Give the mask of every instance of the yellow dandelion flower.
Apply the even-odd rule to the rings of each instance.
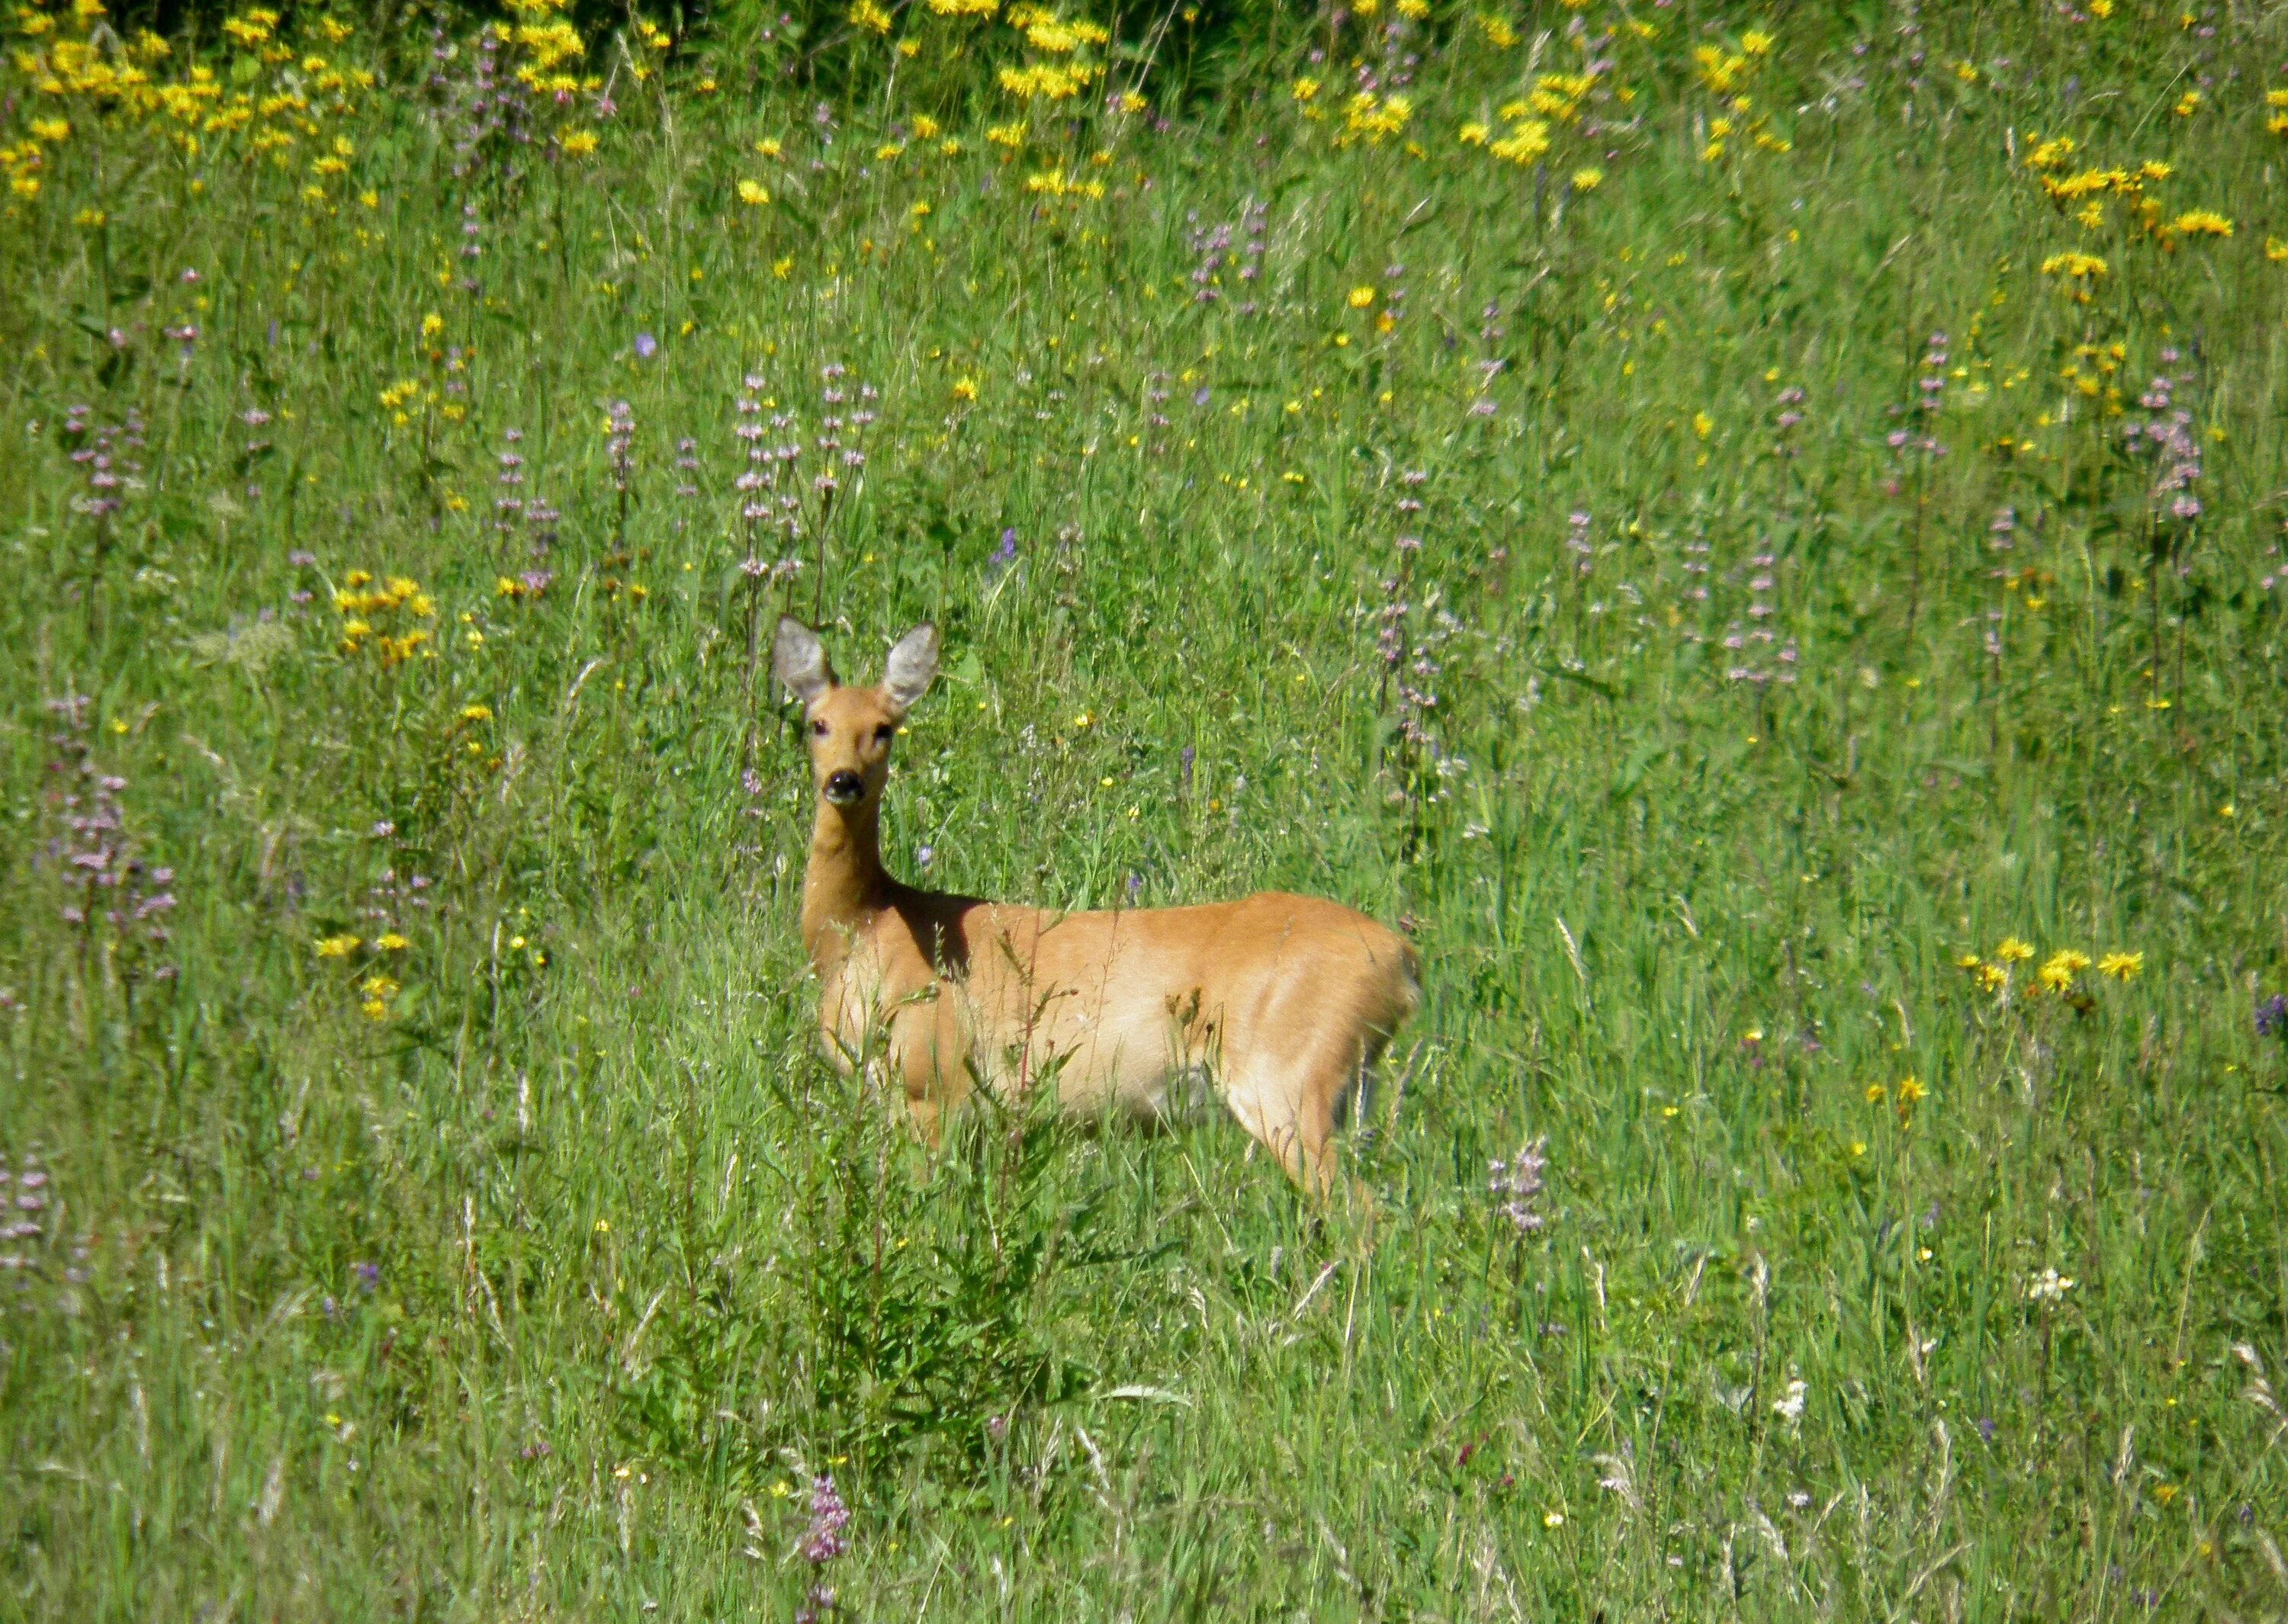
[[[1548,126],[1541,121],[1528,119],[1514,124],[1510,134],[1503,139],[1490,143],[1487,150],[1494,156],[1523,166],[1531,164],[1550,150]]]
[[[560,143],[561,150],[567,156],[577,158],[592,155],[598,150],[599,139],[594,132],[587,131],[576,131],[562,136]]]
[[[1776,43],[1772,35],[1759,29],[1751,29],[1741,36],[1740,49],[1743,53],[1751,57],[1761,57],[1768,54]]]
[[[1322,86],[1319,80],[1307,76],[1299,76],[1293,81],[1291,86],[1291,94],[1293,99],[1299,103],[1309,103],[1316,98]]]
[[[951,387],[952,397],[957,400],[965,403],[973,402],[978,399],[979,388],[977,380],[971,376],[964,376],[957,379]]]
[[[1601,185],[1604,178],[1602,169],[1593,166],[1587,166],[1576,170],[1570,178],[1574,191],[1584,193],[1593,191]]]
[[[1354,309],[1365,309],[1373,305],[1377,291],[1371,285],[1358,285],[1350,289],[1347,297],[1348,305]]]
[[[1490,13],[1480,12],[1475,19],[1482,36],[1497,50],[1509,50],[1518,43],[1519,36],[1511,23],[1505,19]]]
[[[2014,936],[2004,939],[1995,950],[1995,957],[2006,963],[2020,963],[2029,961],[2035,956],[2035,950],[2031,945]]]
[[[318,957],[330,959],[345,957],[361,946],[361,938],[354,934],[344,933],[322,939],[314,945]]]
[[[1910,1075],[1900,1081],[1897,1086],[1897,1097],[1903,1105],[1910,1105],[1927,1097],[1927,1089],[1916,1077]]]
[[[2099,960],[2097,967],[2101,975],[2125,983],[2139,974],[2143,967],[2144,956],[2141,953],[2114,951],[2106,954]]]
[[[760,207],[771,202],[770,194],[760,182],[751,178],[743,178],[737,183],[736,193],[740,202],[748,207]]]
[[[489,706],[481,702],[472,702],[462,709],[460,715],[462,720],[473,723],[487,722],[492,719],[494,713]]]
[[[1880,1083],[1870,1083],[1864,1090],[1864,1099],[1870,1104],[1879,1103],[1885,1098],[1887,1091],[1884,1085]]]
[[[409,939],[395,931],[389,931],[376,939],[374,945],[380,951],[393,953],[405,951],[410,945]]]
[[[1490,136],[1490,127],[1484,123],[1472,122],[1464,123],[1458,132],[1458,140],[1461,145],[1483,147]]]
[[[2188,236],[2203,235],[2228,238],[2235,234],[2235,225],[2229,218],[2213,210],[2195,210],[2181,213],[2170,223],[2170,229],[2177,234]]]

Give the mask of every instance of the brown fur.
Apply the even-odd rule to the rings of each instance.
[[[865,1062],[896,1081],[921,1131],[933,1138],[939,1116],[978,1085],[1014,1093],[1053,1073],[1061,1107],[1079,1114],[1117,1110],[1152,1119],[1178,1108],[1186,1082],[1204,1073],[1235,1116],[1307,1192],[1323,1195],[1334,1179],[1332,1133],[1342,1103],[1419,1001],[1413,952],[1402,939],[1369,917],[1328,900],[1270,891],[1225,903],[1156,909],[1061,913],[918,890],[886,875],[878,851],[880,804],[896,727],[935,674],[935,631],[920,627],[894,648],[880,686],[840,686],[813,633],[790,619],[780,625],[775,660],[779,677],[803,701],[817,804],[803,893],[802,935],[821,985],[820,1024],[831,1054],[846,1067]]]

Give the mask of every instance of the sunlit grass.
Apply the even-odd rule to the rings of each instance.
[[[4,741],[0,1272],[0,1583],[26,1616],[782,1616],[827,1585],[846,1617],[2277,1614],[2284,1288],[2280,669],[2282,288],[2275,24],[2131,8],[1874,26],[1591,7],[1432,12],[1409,0],[1280,34],[1108,31],[957,4],[839,12],[813,59],[737,12],[711,35],[592,34],[528,5],[504,43],[372,41],[314,12],[159,47],[92,12],[23,12],[5,75],[0,635],[14,655]],[[1304,888],[1402,923],[1424,955],[1427,1002],[1347,1150],[1374,1207],[1315,1214],[1230,1123],[1083,1132],[981,1113],[935,1163],[818,1061],[795,915],[809,788],[756,650],[783,608],[819,621],[848,673],[923,617],[945,631],[944,677],[901,741],[886,844],[894,869],[946,889],[1086,907]],[[844,1555],[803,1558],[816,1475],[854,1509]],[[1547,1160],[1521,1226],[1512,1161],[1537,1140]]]

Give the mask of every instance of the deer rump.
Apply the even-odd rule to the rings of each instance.
[[[925,1126],[980,1084],[1007,1098],[1051,1079],[1065,1112],[1165,1121],[1197,1108],[1204,1086],[1212,1086],[1246,1129],[1275,1151],[1301,1182],[1316,1183],[1330,1129],[1393,1034],[1419,1002],[1412,951],[1396,934],[1356,911],[1320,899],[1267,891],[1229,902],[1157,909],[1061,913],[900,889],[822,991],[821,1024],[844,1065],[878,1053]]]

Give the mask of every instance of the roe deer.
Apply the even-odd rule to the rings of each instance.
[[[878,850],[880,807],[894,733],[937,674],[938,634],[924,623],[891,648],[879,686],[841,686],[816,634],[786,617],[775,635],[775,674],[803,705],[817,806],[801,901],[803,940],[821,985],[819,1023],[831,1056],[846,1070],[863,1058],[898,1085],[921,1133],[934,1140],[940,1113],[981,1085],[999,1093],[1053,1075],[1063,1111],[1160,1116],[1179,1104],[1178,1091],[1204,1071],[1233,1114],[1307,1192],[1325,1196],[1334,1179],[1333,1131],[1342,1103],[1420,1000],[1414,953],[1402,939],[1369,917],[1331,901],[1272,891],[1209,906],[1066,913],[916,890],[885,873]]]

